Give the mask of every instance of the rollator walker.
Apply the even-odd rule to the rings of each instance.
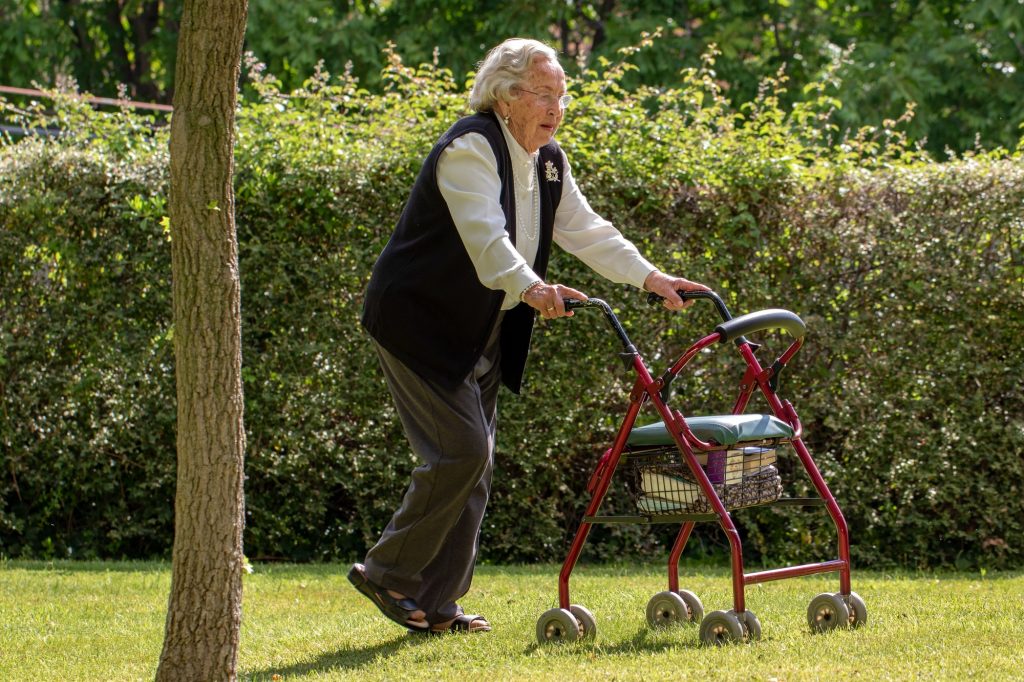
[[[542,613],[535,628],[539,643],[576,641],[597,636],[595,615],[570,599],[569,580],[593,524],[682,524],[669,553],[667,590],[655,594],[647,604],[646,615],[649,626],[659,628],[686,623],[698,624],[701,643],[710,645],[759,640],[762,626],[754,613],[746,608],[744,591],[747,585],[821,573],[839,572],[839,591],[819,594],[810,601],[807,613],[808,625],[817,632],[866,624],[866,603],[851,589],[848,528],[841,511],[802,439],[802,425],[792,404],[777,395],[779,375],[803,345],[806,326],[795,313],[782,309],[765,309],[733,318],[722,299],[714,292],[678,292],[682,298],[711,300],[723,321],[712,332],[689,347],[659,378],[654,377],[608,304],[599,299],[565,300],[567,310],[600,308],[622,345],[624,363],[636,373],[628,409],[612,445],[600,458],[586,488],[591,498],[560,571],[558,607]],[[730,514],[732,509],[768,504],[798,506],[824,506],[837,529],[837,559],[747,573],[744,569],[741,538]],[[668,405],[670,384],[697,354],[718,344],[730,343],[737,348],[746,366],[731,414],[688,417]],[[730,545],[733,594],[732,609],[706,612],[698,595],[679,586],[678,564],[696,523],[717,522],[726,534]],[[782,498],[782,481],[775,463],[794,451],[813,485],[818,497]],[[771,329],[782,329],[795,339],[768,367],[762,367],[754,353],[761,345],[748,340],[747,335]],[[614,479],[621,479],[637,511],[634,515],[600,515],[600,509]],[[643,405],[652,404],[662,421],[637,428],[635,423]],[[749,414],[745,412],[756,389],[764,396],[771,414]],[[651,293],[649,303],[656,303],[661,298]]]

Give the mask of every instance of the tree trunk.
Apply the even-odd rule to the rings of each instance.
[[[157,680],[230,680],[235,679],[241,618],[244,441],[241,369],[240,291],[232,182],[235,110],[242,44],[247,16],[247,0],[185,0],[178,43],[176,81],[170,143],[170,212],[177,399],[177,481],[172,576],[164,644],[157,673]]]

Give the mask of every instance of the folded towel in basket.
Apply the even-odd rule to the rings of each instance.
[[[660,514],[682,513],[688,511],[688,505],[684,505],[680,503],[647,496],[641,496],[637,501],[637,505],[641,512],[655,515]]]
[[[645,496],[683,504],[687,504],[703,494],[699,485],[694,481],[666,473],[660,473],[655,470],[646,470],[641,472],[641,490]]]
[[[637,498],[637,506],[643,512],[651,514],[689,513],[712,513],[713,509],[697,483],[681,477],[655,471],[642,471],[640,485],[641,493]],[[765,465],[754,475],[744,477],[743,482],[732,485],[714,485],[716,491],[726,508],[737,508],[766,503],[778,499],[782,491],[781,479],[773,465]]]
[[[776,449],[771,447],[752,446],[726,451],[717,451],[699,454],[698,462],[702,465],[708,464],[705,469],[713,484],[724,483],[730,485],[738,484],[749,477],[757,475],[776,461]],[[691,500],[693,494],[700,494],[700,489],[685,466],[677,466],[678,475],[669,475],[653,469],[647,469],[642,472],[641,487],[646,494],[669,499]]]

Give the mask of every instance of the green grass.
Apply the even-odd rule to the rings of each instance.
[[[1017,573],[886,574],[855,570],[852,587],[866,600],[870,622],[862,629],[814,635],[807,629],[805,612],[810,599],[819,592],[838,590],[835,575],[786,580],[747,588],[747,606],[759,617],[764,633],[761,642],[718,649],[698,646],[697,627],[686,626],[666,631],[651,631],[645,623],[646,600],[666,586],[660,566],[579,566],[573,576],[572,599],[593,611],[599,630],[596,642],[538,646],[533,633],[538,616],[557,602],[557,566],[479,568],[473,589],[463,602],[469,612],[486,614],[495,630],[483,635],[430,638],[409,635],[383,618],[345,579],[347,566],[258,565],[253,575],[246,575],[239,675],[244,680],[611,680],[815,680],[1024,679],[1024,625],[1024,575]],[[160,652],[170,575],[166,564],[0,561],[0,680],[152,680]],[[681,575],[682,586],[699,594],[707,611],[731,607],[730,580],[726,569],[702,569]]]

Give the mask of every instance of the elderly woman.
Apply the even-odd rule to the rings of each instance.
[[[571,100],[556,53],[542,42],[511,38],[492,49],[480,66],[469,99],[475,114],[457,121],[437,142],[425,160],[397,226],[374,267],[366,294],[362,321],[373,340],[408,441],[420,461],[401,504],[377,544],[349,571],[349,580],[389,618],[414,632],[486,632],[492,628],[484,617],[465,614],[457,602],[470,588],[494,462],[497,395],[500,383],[519,393],[535,317],[551,320],[569,316],[562,298],[587,299],[583,291],[547,280],[547,266],[553,241],[606,278],[660,294],[673,311],[687,306],[676,290],[704,290],[705,286],[657,271],[617,229],[594,212],[574,180],[568,161],[553,137]]]

